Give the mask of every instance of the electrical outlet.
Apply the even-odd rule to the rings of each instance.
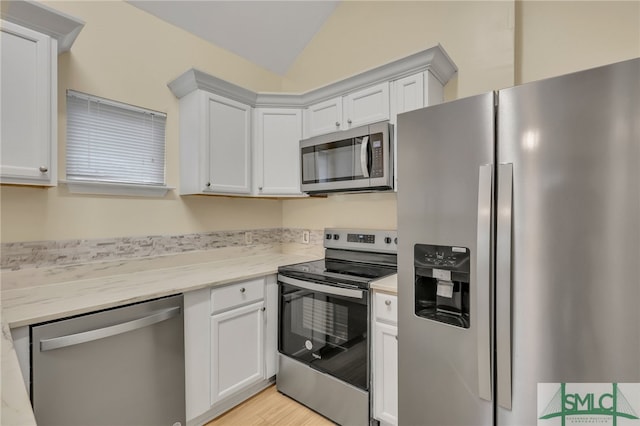
[[[306,230],[303,230],[302,235],[302,243],[305,244],[309,244],[310,242],[310,231]]]
[[[245,245],[246,244],[251,244],[252,242],[252,235],[250,231],[246,231],[244,234]]]

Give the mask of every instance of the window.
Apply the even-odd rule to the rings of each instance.
[[[166,114],[137,107],[73,91],[67,90],[67,142],[66,153],[67,183],[73,192],[123,193],[127,195],[159,195],[158,193],[144,194],[144,188],[161,189],[166,194],[165,179],[165,134]],[[130,193],[118,191],[118,189],[128,189]]]

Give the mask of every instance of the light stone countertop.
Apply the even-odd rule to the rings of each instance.
[[[379,291],[392,294],[397,295],[397,274],[393,274],[375,282],[370,286],[373,291]]]
[[[2,399],[0,424],[8,426],[35,425],[35,421],[18,363],[9,329],[169,295],[181,293],[206,287],[211,287],[276,273],[279,266],[322,258],[315,254],[290,254],[278,252],[237,252],[223,251],[216,254],[200,254],[193,256],[185,256],[176,261],[176,256],[168,256],[163,259],[137,260],[100,264],[52,268],[49,272],[40,270],[2,272],[3,289],[1,293],[2,309]],[[17,282],[29,282],[29,287],[20,286]],[[73,277],[66,281],[64,277]]]

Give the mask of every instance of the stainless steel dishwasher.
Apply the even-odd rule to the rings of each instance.
[[[57,425],[110,425],[161,425],[176,426],[185,424],[183,300],[182,294],[32,326],[31,331],[32,355],[31,378],[31,397],[38,426]]]

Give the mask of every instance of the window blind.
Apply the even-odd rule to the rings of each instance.
[[[166,114],[68,90],[67,95],[67,129],[66,164],[67,180],[154,185],[165,185],[165,136]]]

